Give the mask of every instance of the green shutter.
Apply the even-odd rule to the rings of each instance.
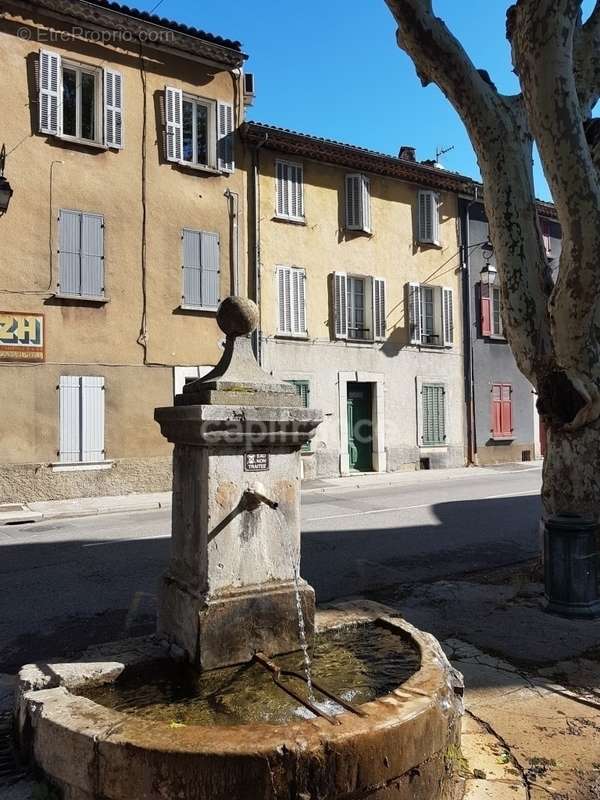
[[[428,384],[422,386],[422,416],[423,424],[422,443],[425,445],[442,445],[446,443],[445,404],[445,389],[443,385],[437,384]]]
[[[298,393],[302,399],[303,407],[309,407],[310,399],[310,386],[308,381],[302,380],[289,380],[288,382],[295,386]],[[311,443],[308,442],[302,446],[302,452],[311,452]]]

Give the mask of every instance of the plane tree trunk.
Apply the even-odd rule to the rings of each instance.
[[[549,434],[544,468],[542,500],[546,514],[570,512],[600,515],[600,178],[600,120],[591,119],[591,111],[600,95],[600,0],[584,25],[581,19],[581,0],[520,0],[507,11],[507,35],[512,46],[514,68],[522,85],[520,95],[500,94],[485,71],[478,70],[442,20],[435,16],[431,0],[385,0],[398,24],[397,43],[412,59],[422,84],[436,83],[462,118],[475,150],[483,179],[484,199],[497,265],[505,331],[519,368],[537,390],[539,410]],[[563,232],[562,249],[557,280],[553,282],[537,216],[532,167],[533,142],[537,146]]]

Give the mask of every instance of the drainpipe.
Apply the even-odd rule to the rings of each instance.
[[[476,463],[477,447],[475,422],[474,417],[474,380],[472,334],[470,271],[470,235],[469,226],[471,206],[479,201],[478,196],[478,189],[476,186],[474,198],[464,206],[463,217],[463,238],[462,247],[463,251],[461,268],[462,286],[464,358],[466,417],[467,435],[467,463],[471,465]]]
[[[238,223],[239,209],[239,194],[227,188],[224,194],[228,201],[228,205],[230,221],[231,261],[231,272],[230,295],[239,295],[240,291],[239,260],[239,227]]]
[[[254,209],[254,299],[257,305],[259,314],[258,324],[255,333],[255,355],[260,366],[263,362],[262,315],[261,292],[261,259],[260,236],[260,164],[259,151],[266,143],[269,137],[268,133],[265,133],[263,138],[253,147],[253,165],[252,174]]]

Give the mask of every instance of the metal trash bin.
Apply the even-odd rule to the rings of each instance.
[[[546,520],[544,532],[544,568],[546,604],[546,611],[568,617],[593,619],[600,616],[600,529],[597,522],[576,514],[565,513],[551,516]]]

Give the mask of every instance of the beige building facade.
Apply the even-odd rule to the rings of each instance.
[[[246,183],[237,131],[244,118],[244,58],[239,43],[149,17],[111,3],[70,0],[6,1],[0,12],[0,103],[2,110],[1,140],[6,146],[5,175],[14,191],[8,209],[0,218],[0,396],[4,412],[0,418],[0,503],[168,489],[171,481],[170,449],[153,421],[154,407],[170,404],[186,375],[195,375],[219,359],[222,338],[215,321],[217,303],[229,293],[246,291]]]
[[[257,123],[247,123],[241,133],[248,150],[251,295],[259,301],[261,321],[257,347],[264,368],[296,384],[306,403],[324,410],[325,420],[303,458],[305,477],[316,477],[464,465],[464,383],[461,311],[461,250],[459,242],[458,197],[473,194],[471,181],[430,164],[417,163],[412,148],[403,148],[399,159]]]

